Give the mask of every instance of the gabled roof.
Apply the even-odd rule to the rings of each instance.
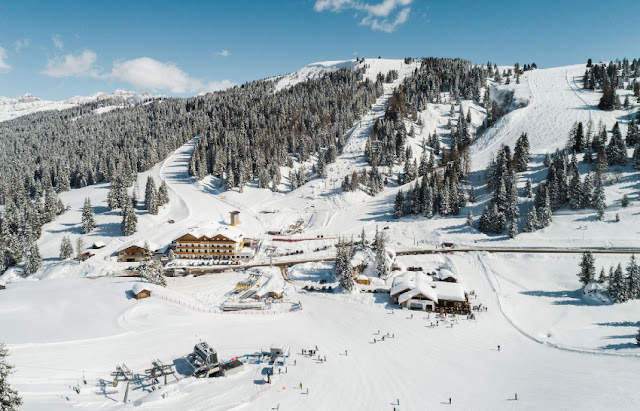
[[[437,277],[442,281],[446,280],[447,278],[451,278],[457,281],[458,280],[458,276],[451,271],[446,269],[441,269],[436,272]]]
[[[136,295],[142,291],[147,290],[147,291],[151,291],[151,288],[148,283],[139,282],[135,282],[132,288],[132,290]]]
[[[219,227],[215,229],[209,228],[205,229],[201,228],[197,228],[186,231],[177,236],[174,242],[180,239],[187,240],[198,240],[202,241],[215,239],[232,241],[237,243],[243,240],[243,233],[234,228],[228,227]]]
[[[453,301],[464,302],[466,301],[464,290],[459,283],[451,283],[442,281],[434,282],[434,283],[438,297],[441,300]]]
[[[401,294],[411,289],[421,287],[425,287],[433,282],[432,278],[422,272],[407,271],[399,274],[395,276],[392,283],[392,287],[390,293],[391,296],[396,297]]]
[[[419,295],[421,295],[427,298],[437,304],[438,302],[438,298],[436,290],[431,285],[427,285],[423,284],[423,286],[417,287],[405,292],[399,296],[398,301],[401,304]]]

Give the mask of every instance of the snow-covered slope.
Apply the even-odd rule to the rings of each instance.
[[[349,130],[347,144],[336,162],[328,165],[327,179],[312,178],[307,184],[291,192],[283,182],[280,193],[258,188],[251,181],[242,192],[225,190],[211,176],[197,182],[187,174],[195,138],[137,179],[140,193],[147,176],[168,182],[171,200],[155,217],[139,209],[138,233],[122,238],[119,212],[106,209],[107,183],[61,193],[60,198],[72,209],[45,227],[38,243],[46,266],[26,282],[6,274],[7,289],[0,291],[0,336],[8,345],[17,371],[11,381],[25,397],[25,410],[107,409],[278,409],[432,409],[450,405],[463,409],[635,409],[640,399],[636,383],[640,357],[634,344],[640,300],[601,306],[581,297],[577,275],[579,254],[488,253],[480,251],[441,255],[410,255],[397,257],[401,266],[451,267],[477,296],[470,302],[488,307],[473,320],[403,312],[384,294],[328,294],[307,292],[290,283],[285,298],[303,304],[299,312],[223,314],[200,309],[219,306],[247,274],[236,273],[169,279],[170,302],[158,295],[139,301],[131,299],[132,278],[66,278],[118,273],[131,264],[115,263],[114,251],[140,241],[162,246],[186,229],[225,226],[230,210],[241,211],[239,228],[247,236],[260,238],[263,246],[276,245],[280,254],[303,250],[303,255],[275,257],[275,261],[331,257],[336,236],[358,238],[363,229],[370,240],[378,228],[394,249],[436,248],[446,240],[463,247],[636,247],[640,214],[637,170],[622,166],[608,173],[606,221],[597,221],[592,210],[559,210],[549,227],[508,240],[506,236],[486,235],[465,225],[467,210],[478,216],[487,197],[483,192],[456,217],[427,219],[420,216],[392,219],[393,198],[401,187],[391,184],[374,198],[361,191],[344,193],[339,188],[341,178],[365,166],[364,146],[374,121],[384,114],[388,97],[413,67],[400,60],[366,60],[368,78],[397,68],[400,79],[385,85],[384,94],[366,115]],[[618,119],[626,132],[627,111],[602,112],[595,108],[600,93],[581,90],[575,82],[584,71],[583,65],[526,72],[519,85],[500,86],[528,104],[506,115],[473,144],[473,169],[481,169],[502,143],[512,145],[521,133],[527,131],[534,155],[565,145],[569,129],[575,121],[602,120],[609,130]],[[289,365],[266,385],[263,364],[247,364],[240,374],[219,379],[193,380],[183,358],[200,339],[209,342],[224,359],[251,353],[275,343],[292,347]],[[139,374],[156,358],[175,364],[182,380],[159,390],[134,383],[129,405],[121,404],[125,384],[113,387],[109,378],[115,364],[125,363]],[[69,235],[74,243],[80,233],[81,206],[85,197],[91,197],[98,227],[84,238],[87,245],[100,240],[107,245],[84,263],[57,261],[61,235]],[[294,283],[333,282],[332,262],[297,264],[287,274]],[[410,142],[416,154],[422,137],[446,126],[450,104],[431,105],[420,114],[424,126]],[[328,71],[358,64],[347,61],[313,64],[280,79],[280,89]],[[291,243],[276,242],[265,230],[285,228],[302,218],[306,241]],[[471,101],[462,101],[462,112],[470,110],[474,127],[482,123],[484,109]],[[539,182],[546,174],[538,154],[524,177]],[[596,255],[596,267],[628,262],[629,255]],[[317,345],[326,362],[299,355]],[[77,395],[72,389],[85,370],[88,381]],[[625,193],[632,199],[628,207],[620,208],[619,199]],[[482,177],[475,172],[472,182],[482,185]],[[381,342],[378,331],[394,335]],[[532,200],[520,199],[524,211]],[[613,213],[619,213],[622,223],[614,223]],[[296,389],[301,382],[310,393]],[[268,262],[264,252],[256,260]]]
[[[580,84],[586,68],[584,64],[546,69],[539,69],[525,72],[520,78],[521,84],[514,84],[499,87],[513,90],[515,99],[523,102],[524,107],[513,111],[502,118],[473,144],[471,148],[474,170],[483,169],[502,144],[509,145],[512,149],[521,133],[527,132],[533,154],[553,153],[557,148],[563,148],[566,144],[570,129],[576,121],[582,121],[585,126],[591,120],[595,128],[601,120],[609,131],[616,121],[627,121],[634,105],[628,110],[601,111],[597,107],[602,92],[582,89]],[[632,94],[631,91],[617,90],[623,101],[625,94]],[[622,123],[622,133],[626,134],[626,123]]]
[[[62,110],[74,107],[82,104],[110,99],[115,99],[125,104],[137,104],[148,99],[153,97],[149,92],[138,92],[120,90],[116,90],[110,94],[101,92],[95,93],[89,96],[76,96],[66,100],[58,101],[43,100],[30,94],[26,94],[16,98],[4,97],[0,96],[0,121],[6,121],[36,112],[51,110]]]
[[[355,68],[367,66],[366,77],[373,81],[379,73],[385,74],[391,70],[401,71],[402,68],[407,66],[402,59],[383,59],[377,58],[375,59],[366,59],[358,61],[356,59],[339,61],[332,61],[318,62],[307,65],[297,71],[274,79],[276,82],[276,90],[278,91],[310,79],[316,78],[330,72],[345,68]]]

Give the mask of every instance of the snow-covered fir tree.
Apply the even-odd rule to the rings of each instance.
[[[36,240],[32,240],[30,245],[27,251],[26,255],[26,259],[24,267],[25,274],[29,275],[35,273],[42,265],[42,260]]]
[[[123,220],[122,218],[121,228],[124,236],[128,236],[134,234],[137,230],[137,217],[134,209],[127,203],[122,210],[122,214]]]
[[[580,271],[578,274],[581,283],[585,286],[591,281],[595,279],[595,261],[593,255],[591,251],[587,251],[582,254],[582,258],[580,264]]]
[[[636,299],[640,297],[640,268],[637,263],[634,255],[632,255],[628,264],[626,268],[627,274],[627,290],[629,299]]]
[[[154,284],[166,287],[166,278],[163,273],[163,268],[161,263],[157,261],[151,261],[147,260],[149,261],[144,261],[138,266],[137,271],[142,279]]]
[[[539,227],[539,223],[538,221],[537,214],[535,206],[532,206],[530,210],[526,213],[524,223],[523,231],[526,232],[532,232],[536,231]]]
[[[616,267],[609,279],[609,283],[608,292],[609,296],[615,303],[619,303],[627,301],[628,297],[627,282],[620,264]]]
[[[93,209],[91,205],[90,198],[86,197],[84,201],[82,212],[82,234],[88,234],[96,227]]]
[[[61,242],[60,251],[60,259],[63,260],[73,257],[74,249],[73,251],[73,246],[69,237],[65,235],[62,240]]]
[[[7,358],[9,354],[7,347],[0,341],[0,410],[5,411],[18,411],[22,404],[22,400],[17,391],[10,386],[9,382],[9,375],[13,373],[14,367],[8,362]]]
[[[158,198],[158,192],[155,185],[155,182],[150,175],[147,179],[145,193],[145,208],[149,213],[154,215],[158,214],[159,203]]]
[[[603,182],[602,177],[600,173],[596,173],[595,180],[595,187],[592,199],[591,204],[597,211],[597,216],[600,221],[604,220],[604,214],[606,207],[606,201]]]
[[[158,190],[158,200],[159,206],[162,206],[168,204],[169,202],[168,188],[165,180],[162,180],[161,184]]]

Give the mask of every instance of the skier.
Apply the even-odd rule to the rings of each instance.
[[[302,382],[300,382],[299,386],[302,391]]]
[[[326,356],[324,356],[324,362],[326,362]]]
[[[500,345],[497,346],[497,351],[500,351]]]
[[[297,364],[297,360],[294,359],[294,366],[298,365]]]
[[[518,398],[517,393],[515,393],[515,399],[517,402]]]
[[[381,339],[382,339],[383,342],[385,340],[385,336],[383,335]]]
[[[410,317],[412,320],[413,318],[413,312]]]
[[[309,394],[309,390],[307,386],[306,392],[307,396]]]
[[[347,356],[347,350],[345,350],[345,356]]]
[[[374,343],[376,343],[376,339],[374,337],[373,342]]]
[[[449,399],[449,404],[453,403],[452,402],[451,396]]]

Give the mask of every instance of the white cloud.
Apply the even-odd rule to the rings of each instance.
[[[19,39],[14,42],[14,48],[16,52],[18,52],[23,48],[28,47],[30,44],[30,40],[29,38],[25,38],[23,39]]]
[[[55,77],[59,78],[66,77],[99,77],[99,69],[95,64],[97,57],[96,53],[90,50],[86,50],[77,56],[71,54],[65,55],[63,59],[48,59],[46,67],[41,73],[51,77]]]
[[[51,37],[54,44],[54,46],[60,50],[62,50],[64,46],[61,35],[60,34],[56,34]]]
[[[384,0],[376,4],[372,4],[358,0],[316,0],[314,7],[314,11],[321,12],[327,10],[335,13],[339,13],[345,10],[354,10],[365,14],[359,24],[369,26],[374,30],[392,33],[396,28],[407,21],[411,10],[409,6],[414,0]]]
[[[209,82],[205,84],[200,80],[192,78],[185,72],[173,63],[169,62],[165,63],[146,57],[142,57],[136,59],[115,63],[112,71],[109,77],[114,78],[129,83],[137,88],[148,89],[153,91],[166,90],[170,92],[178,94],[198,92],[210,92],[220,90],[234,86],[236,84],[226,80],[219,82]]]
[[[6,50],[2,47],[0,45],[0,73],[6,72],[10,70],[11,66],[6,62],[7,55]]]
[[[231,54],[228,50],[224,49],[219,52],[215,53],[219,56],[226,57],[230,55]]]

